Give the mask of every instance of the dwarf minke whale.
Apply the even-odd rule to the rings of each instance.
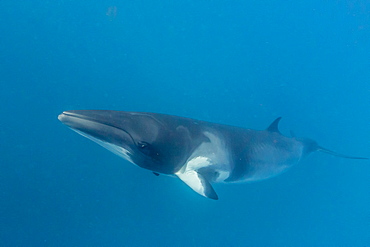
[[[264,130],[255,130],[207,122],[183,117],[154,113],[131,112],[104,110],[73,110],[64,112],[58,116],[59,120],[73,130],[136,165],[142,168],[152,171],[155,175],[164,174],[176,176],[196,192],[205,197],[217,200],[217,195],[211,184],[221,182],[227,183],[259,181],[279,175],[299,163],[300,160],[313,152],[318,151],[345,158],[354,159],[366,159],[366,158],[343,155],[321,147],[315,141],[306,138],[288,137],[281,134],[278,128],[280,117],[274,121]]]

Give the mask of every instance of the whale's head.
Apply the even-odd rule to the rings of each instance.
[[[59,115],[58,119],[63,123],[78,133],[92,140],[116,154],[141,167],[152,171],[167,174],[172,174],[179,170],[185,162],[187,158],[186,154],[192,149],[191,144],[192,137],[188,129],[179,125],[172,121],[166,121],[167,115],[148,113],[125,112],[98,110],[75,110],[73,111],[66,111]]]

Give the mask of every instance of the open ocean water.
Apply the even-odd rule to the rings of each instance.
[[[199,196],[177,179],[165,176],[156,177],[149,171],[136,167],[68,129],[56,118],[63,110],[84,109],[103,109],[165,113],[254,129],[264,129],[277,117],[282,116],[281,131],[288,135],[291,129],[299,136],[312,138],[323,146],[344,154],[370,157],[370,2],[365,0],[311,1],[172,1],[127,0],[97,1],[62,0],[48,1],[19,1],[1,0],[0,8],[0,246],[370,246],[370,162],[366,160],[351,160],[315,153],[283,175],[261,182],[246,184],[214,184],[220,200],[214,201]]]

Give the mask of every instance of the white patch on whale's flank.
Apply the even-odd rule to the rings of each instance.
[[[203,142],[189,157],[187,161],[179,172],[185,173],[189,171],[198,171],[201,169],[207,170],[207,172],[216,173],[219,175],[214,178],[213,182],[219,182],[223,181],[229,177],[231,169],[230,156],[227,148],[223,140],[221,138],[210,132],[206,131],[203,133],[209,140],[209,142]]]
[[[186,169],[187,170],[198,170],[199,168],[206,167],[212,164],[211,163],[209,159],[209,158],[201,156],[197,157],[196,157],[187,162]]]
[[[81,131],[71,128],[72,130],[85,137],[93,141],[110,151],[119,156],[136,165],[132,160],[130,156],[130,152],[122,147],[106,142],[100,140],[96,138]]]

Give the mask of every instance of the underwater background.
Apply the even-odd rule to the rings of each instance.
[[[349,160],[316,152],[283,175],[265,181],[248,184],[214,184],[220,200],[214,201],[199,196],[178,179],[165,176],[156,177],[149,171],[138,168],[70,130],[58,121],[57,116],[64,110],[87,109],[158,112],[254,129],[265,129],[276,117],[283,116],[279,129],[288,136],[291,129],[299,136],[312,138],[324,147],[349,155],[370,157],[370,4],[367,0],[307,1],[197,1],[193,0],[79,1],[66,0],[44,1],[19,1],[1,0],[0,5],[0,213],[0,246],[370,246],[370,164],[368,160]]]

